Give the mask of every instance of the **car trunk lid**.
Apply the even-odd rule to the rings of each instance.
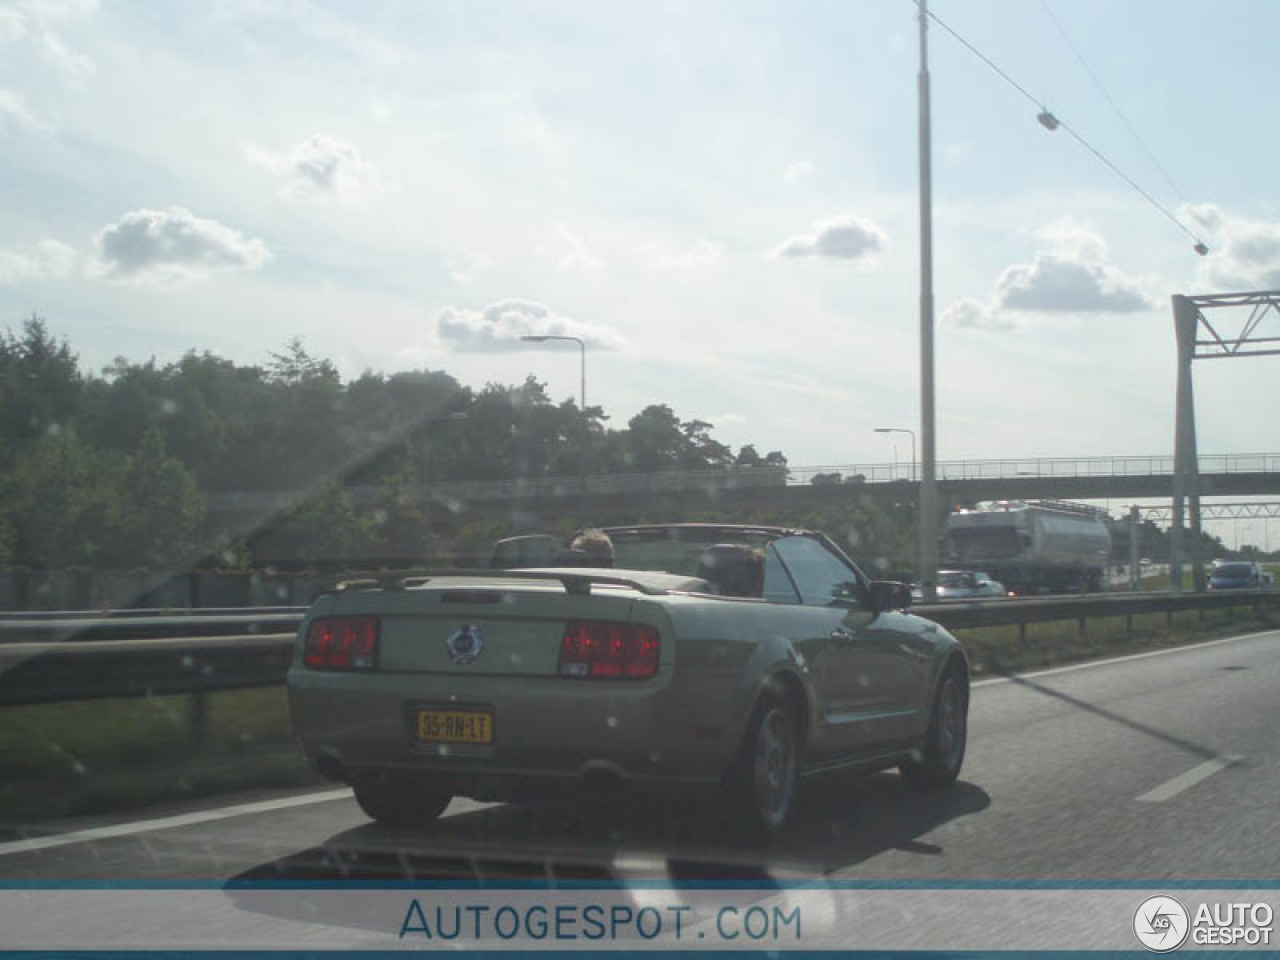
[[[378,668],[379,672],[417,672],[501,676],[556,676],[567,625],[572,621],[600,621],[627,622],[639,591],[625,585],[592,583],[584,589],[578,581],[565,584],[553,579],[518,582],[434,582],[404,590],[359,592],[335,597],[333,613],[371,613],[379,617]]]

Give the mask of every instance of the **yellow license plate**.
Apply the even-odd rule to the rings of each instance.
[[[417,739],[422,742],[476,744],[490,744],[493,740],[493,720],[492,713],[481,711],[419,710],[417,714]]]

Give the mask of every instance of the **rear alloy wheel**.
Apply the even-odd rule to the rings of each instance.
[[[785,697],[772,695],[764,698],[757,706],[747,730],[742,749],[730,786],[744,826],[756,835],[767,837],[779,831],[786,822],[794,806],[800,765],[801,735],[795,712]]]
[[[934,788],[946,787],[955,782],[962,766],[967,742],[967,719],[969,692],[967,680],[959,669],[948,669],[936,694],[930,723],[919,759],[913,759],[901,764],[900,770],[905,780],[913,787]]]
[[[423,778],[405,774],[378,772],[356,781],[353,786],[357,802],[366,815],[379,823],[398,826],[425,826],[431,824],[444,812],[452,798],[450,794]]]

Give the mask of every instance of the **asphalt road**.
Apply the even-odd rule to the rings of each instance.
[[[385,829],[366,820],[346,791],[246,797],[147,811],[146,817],[64,825],[60,836],[0,843],[0,880],[72,880],[389,879],[514,878],[786,880],[831,876],[853,879],[970,880],[1275,879],[1280,876],[1280,744],[1280,631],[977,684],[972,697],[969,752],[960,784],[945,792],[911,793],[894,773],[809,788],[795,826],[767,849],[750,849],[727,832],[713,808],[632,801],[604,810],[565,806],[530,809],[456,801],[433,833]]]

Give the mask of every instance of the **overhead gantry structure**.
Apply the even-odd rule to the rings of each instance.
[[[1181,589],[1183,562],[1191,561],[1194,588],[1198,593],[1206,588],[1201,536],[1201,495],[1195,423],[1192,361],[1280,355],[1280,290],[1263,291],[1192,296],[1172,295],[1172,301],[1177,349],[1175,452],[1171,538],[1171,589]],[[1190,544],[1185,536],[1188,508],[1190,516]]]

